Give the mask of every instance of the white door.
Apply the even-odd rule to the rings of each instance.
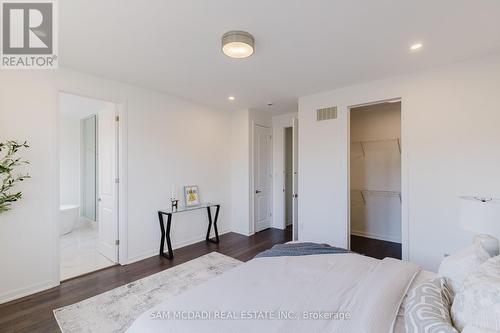
[[[118,144],[117,135],[118,131],[117,112],[117,106],[112,103],[108,103],[105,109],[99,112],[98,117],[98,187],[99,197],[98,201],[99,205],[98,214],[99,240],[99,252],[106,257],[114,262],[118,261],[118,209],[117,150]]]
[[[271,129],[263,126],[255,125],[254,130],[254,213],[255,231],[257,232],[265,229],[271,227],[271,220],[272,216],[271,207],[272,179],[271,156]]]
[[[298,119],[294,117],[293,122],[293,186],[292,184],[293,190],[293,199],[292,206],[293,204],[292,221],[292,237],[294,241],[298,240],[298,133]]]

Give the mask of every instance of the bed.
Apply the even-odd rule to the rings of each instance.
[[[401,305],[408,291],[421,281],[433,278],[435,273],[423,271],[416,265],[391,258],[379,260],[353,253],[321,253],[323,254],[268,256],[256,258],[181,294],[145,312],[133,324],[127,332],[242,332],[372,332],[404,332],[404,317],[401,310]]]

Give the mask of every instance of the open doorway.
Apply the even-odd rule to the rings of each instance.
[[[274,130],[277,137],[277,141],[274,146],[275,147],[274,156],[276,174],[281,176],[276,177],[274,202],[278,214],[274,224],[279,228],[285,230],[289,240],[298,240],[298,119],[295,117],[288,117],[276,122]]]
[[[60,208],[59,217],[60,255],[60,279],[64,280],[114,265],[118,262],[118,160],[118,104],[65,93],[59,93],[59,148],[60,170]]]
[[[350,245],[350,250],[380,259],[387,257],[402,259],[402,206],[401,183],[401,104],[398,100],[350,108]]]

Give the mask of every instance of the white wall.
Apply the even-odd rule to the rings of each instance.
[[[284,167],[284,158],[283,154],[284,144],[284,128],[293,126],[293,119],[298,117],[298,113],[293,113],[285,114],[272,117],[273,144],[273,228],[284,229],[285,225],[284,197],[283,192],[285,178],[283,173]]]
[[[230,228],[230,178],[227,176],[230,172],[228,136],[230,132],[230,113],[210,109],[164,95],[148,93],[128,100],[128,178],[129,260],[134,261],[154,255],[158,252],[160,235],[156,212],[158,208],[168,206],[172,185],[176,185],[179,197],[183,203],[182,185],[199,184],[201,200],[222,203],[218,224],[220,233],[227,232]],[[200,210],[175,216],[172,225],[172,240],[174,248],[183,246],[204,239],[207,226],[206,210]]]
[[[400,243],[401,239],[401,203],[399,195],[391,195],[381,192],[360,192],[360,190],[386,191],[401,192],[401,156],[397,139],[401,138],[401,108],[400,103],[384,103],[357,108],[350,109],[350,149],[351,223],[351,234]]]
[[[78,118],[65,116],[61,115],[60,119],[59,136],[60,170],[60,204],[67,204],[80,205],[81,200],[80,199],[81,192],[80,183],[80,156],[81,158],[80,149],[81,142],[80,121]]]
[[[403,241],[407,246],[402,255],[430,270],[436,270],[444,253],[449,253],[469,244],[472,235],[461,230],[458,225],[458,195],[470,194],[500,197],[500,149],[495,149],[500,143],[500,93],[500,54],[405,76],[372,82],[300,98],[299,103],[300,136],[299,141],[299,175],[300,196],[299,207],[300,239],[327,242],[340,246],[347,246],[348,179],[347,160],[348,153],[347,130],[348,126],[347,107],[397,97],[402,97],[402,182],[403,200]],[[315,109],[335,105],[339,107],[339,116],[337,120],[317,122]]]
[[[249,113],[250,125],[254,124],[262,126],[271,128],[273,123],[272,122],[272,114],[271,112],[267,110],[253,109],[249,109]]]
[[[160,235],[157,214],[158,208],[167,206],[173,184],[199,184],[202,200],[211,200],[222,204],[219,226],[221,232],[229,231],[230,197],[230,170],[228,136],[231,124],[230,113],[213,110],[163,94],[116,82],[97,78],[68,70],[61,69],[56,71],[2,71],[0,78],[0,140],[12,139],[27,140],[32,146],[23,156],[32,162],[28,170],[33,177],[18,187],[24,192],[24,197],[11,212],[0,215],[0,261],[4,274],[0,274],[0,302],[18,297],[57,285],[59,280],[58,263],[58,235],[56,221],[59,204],[58,113],[58,92],[63,91],[126,104],[127,119],[123,119],[128,137],[128,180],[128,238],[128,253],[121,253],[123,262],[132,261],[158,254]],[[206,212],[201,210],[174,217],[172,239],[174,248],[203,239],[207,224]]]
[[[249,211],[250,203],[250,121],[249,110],[240,110],[232,113],[231,118],[231,137],[230,141],[231,149],[230,157],[231,165],[231,217],[232,231],[245,235],[250,235],[250,213]]]

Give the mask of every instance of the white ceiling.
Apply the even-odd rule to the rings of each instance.
[[[104,77],[134,84],[173,94],[211,107],[230,110],[252,107],[268,109],[275,114],[294,111],[299,96],[466,59],[500,51],[500,1],[496,0],[272,0],[150,0],[146,1],[128,0],[72,0],[59,2],[60,65]],[[252,57],[241,60],[227,58],[220,50],[220,37],[229,30],[244,30],[253,34],[256,40],[255,52]],[[425,45],[419,52],[409,52],[409,46],[418,40]],[[227,101],[229,95],[235,95],[236,101]],[[275,103],[271,108],[265,105],[270,101]]]

